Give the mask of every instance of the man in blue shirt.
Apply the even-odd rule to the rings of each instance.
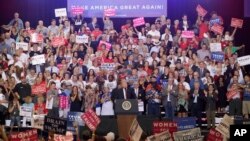
[[[18,25],[18,31],[24,28],[24,26],[23,22],[19,17],[19,13],[15,12],[17,13],[14,13],[14,19],[11,20],[8,25],[3,25],[2,27],[7,30],[10,30],[11,29],[11,25],[12,27],[16,21]]]

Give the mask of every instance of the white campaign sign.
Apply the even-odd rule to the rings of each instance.
[[[84,43],[88,43],[88,36],[87,35],[83,35],[81,36],[76,36],[76,43],[81,43],[79,44]]]
[[[28,51],[28,43],[22,42],[16,42],[16,49],[22,48],[24,51]]]
[[[32,115],[32,111],[33,111],[32,107],[20,106],[20,116],[29,117],[33,116]]]
[[[55,17],[58,17],[67,16],[67,12],[66,8],[58,8],[60,9],[55,9]]]
[[[245,56],[237,58],[237,61],[241,67],[242,66],[249,65],[250,63],[250,55],[246,55],[248,56]]]
[[[45,63],[45,56],[43,53],[42,55],[38,55],[34,56],[30,59],[32,59],[31,62],[32,60],[32,65],[42,64]]]
[[[222,43],[210,43],[210,51],[213,52],[221,52],[222,51],[221,44]]]

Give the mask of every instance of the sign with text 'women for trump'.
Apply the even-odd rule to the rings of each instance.
[[[90,109],[84,113],[81,117],[82,119],[86,124],[89,128],[90,130],[95,131],[97,127],[100,123],[100,119],[92,109]]]

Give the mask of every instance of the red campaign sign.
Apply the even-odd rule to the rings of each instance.
[[[195,36],[194,31],[182,31],[182,33],[181,37],[184,38],[193,38]]]
[[[223,135],[219,132],[212,128],[213,129],[210,129],[207,139],[207,141],[223,141]]]
[[[84,10],[84,8],[82,7],[71,7],[71,11],[73,15],[79,15],[83,14]]]
[[[135,27],[140,26],[145,24],[145,22],[144,17],[140,17],[140,18],[133,19],[133,26]]]
[[[44,82],[38,85],[33,85],[32,88],[32,94],[34,94],[34,95],[46,93],[46,83]]]
[[[216,32],[214,33],[221,34],[222,36],[224,29],[224,27],[220,25],[216,24],[211,27],[211,31]]]
[[[104,15],[110,17],[111,16],[115,16],[116,14],[116,10],[114,9],[109,8],[111,9],[105,9],[104,11]]]
[[[112,45],[109,43],[104,41],[100,41],[98,47],[99,50],[102,50],[101,45],[104,44],[105,44],[106,48],[107,52],[108,51],[110,50]]]
[[[228,91],[227,95],[227,99],[230,100],[237,94],[238,94],[238,91],[232,90],[230,91]]]
[[[166,121],[154,121],[153,123],[153,127],[152,131],[153,129],[153,134],[156,134],[169,130],[169,132],[172,136],[173,134],[173,133],[177,131],[177,124],[176,122]]]
[[[207,14],[207,12],[201,5],[197,5],[196,10],[198,12],[198,16],[199,15],[203,17]]]
[[[61,46],[65,44],[65,41],[63,37],[53,37],[52,41],[52,45],[55,47]]]
[[[27,30],[27,33],[30,35],[36,32],[35,30]]]
[[[31,36],[31,42],[34,43],[42,43],[43,41],[43,35],[41,34],[36,33],[32,33]]]
[[[13,141],[38,141],[38,138],[37,129],[31,129],[33,130],[28,130],[23,132],[13,133],[10,134],[10,140]]]
[[[243,24],[243,20],[242,19],[232,18],[231,21],[231,26],[234,27],[238,28],[242,28]]]
[[[88,111],[84,113],[81,117],[82,119],[86,124],[89,128],[90,130],[95,131],[97,127],[100,123],[100,119],[92,109],[89,109]]]

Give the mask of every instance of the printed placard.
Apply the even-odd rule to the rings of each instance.
[[[230,125],[233,125],[234,124],[234,120],[229,116],[226,114],[225,114],[219,125],[215,128],[216,130],[226,137],[229,138],[230,135],[229,130],[230,129]]]
[[[100,123],[100,119],[92,109],[90,109],[84,113],[81,117],[84,122],[88,126],[90,130],[95,131],[97,127]]]
[[[108,17],[115,16],[116,14],[116,10],[111,8],[107,9],[104,10],[104,15]]]
[[[199,15],[203,17],[207,14],[207,12],[201,5],[197,5],[196,10],[198,12],[198,16]]]
[[[238,28],[242,28],[243,24],[243,20],[241,19],[236,18],[232,18],[231,21],[231,26],[234,27]]]
[[[110,50],[112,45],[109,43],[101,40],[99,43],[98,48],[102,50],[101,46],[104,44],[106,47],[106,51],[109,51]]]
[[[102,63],[100,67],[103,71],[104,70],[111,71],[115,69],[115,63]]]
[[[210,43],[210,51],[213,52],[221,52],[222,51],[222,47],[221,43]]]
[[[28,43],[22,42],[16,42],[16,49],[22,48],[24,51],[28,51]]]
[[[176,122],[168,121],[153,121],[153,128],[152,130],[153,134],[157,134],[168,130],[170,134],[174,134],[172,133],[177,131],[177,124]]]
[[[234,90],[230,90],[232,91],[228,91],[228,93],[226,95],[228,100],[231,100],[234,96],[238,94],[238,91]]]
[[[211,27],[211,31],[215,32],[214,33],[222,35],[224,30],[224,27],[220,25],[216,24]]]
[[[148,137],[146,141],[173,141],[171,137],[171,135],[168,130],[166,131],[165,131],[161,133],[153,135]]]
[[[31,59],[32,63],[32,65],[36,65],[45,63],[45,55],[43,54],[39,55],[37,55],[32,57]]]
[[[88,43],[88,38],[90,38],[86,35],[78,36],[77,34],[76,39],[76,43],[82,44],[83,43]]]
[[[84,123],[82,119],[81,120],[81,116],[83,113],[81,112],[68,112],[67,121],[67,130],[72,132],[75,133],[76,133],[76,127],[83,126],[84,126]]]
[[[190,129],[176,132],[173,133],[174,137],[174,140],[177,141],[186,141],[188,138],[188,140],[192,140],[192,141],[196,140],[203,141],[199,139],[201,138],[203,139],[201,135],[201,131],[200,128],[192,128],[194,129]]]
[[[20,106],[20,114],[19,112],[20,116],[28,117],[32,117],[33,108],[31,107],[24,106]]]
[[[50,132],[54,132],[56,134],[64,135],[66,134],[67,124],[67,120],[57,118],[53,118],[51,117],[45,116],[44,129],[44,131]]]
[[[145,25],[145,22],[144,17],[140,17],[140,18],[133,19],[133,26],[135,27],[143,25]]]
[[[138,122],[136,118],[133,120],[133,122],[130,128],[129,135],[133,141],[139,141],[143,132],[143,131]]]
[[[33,115],[32,122],[31,124],[33,128],[34,128],[38,129],[43,130],[44,123],[45,115]]]
[[[184,130],[191,129],[196,127],[196,117],[187,117],[183,118],[174,118],[174,121],[177,123],[178,127],[177,125],[178,131]]]
[[[76,6],[72,6],[71,9],[71,13],[74,15],[82,15],[84,11],[84,8],[82,7]]]
[[[68,98],[68,96],[64,95],[60,95],[59,98],[59,107],[60,109],[64,109],[68,108],[69,103]]]
[[[42,43],[43,41],[43,35],[42,34],[34,33],[33,33],[29,36],[31,37],[30,41],[33,43]]]
[[[219,62],[223,62],[224,60],[224,55],[225,57],[224,53],[220,52],[212,52],[211,55],[211,60],[213,60]]]
[[[194,31],[182,31],[181,37],[184,38],[193,38],[195,36]]]
[[[33,129],[29,130],[21,132],[16,132],[18,133],[12,132],[10,135],[10,140],[13,141],[38,141],[38,134],[37,129]]]
[[[62,37],[53,37],[52,41],[52,45],[55,47],[61,46],[65,44],[64,38]]]
[[[219,132],[214,129],[214,128],[211,128],[208,135],[207,140],[208,141],[223,141],[223,135]]]
[[[42,83],[40,84],[36,84],[32,86],[32,94],[35,95],[46,93],[46,83]]]
[[[67,130],[66,135],[62,135],[54,134],[54,140],[52,141],[73,141],[74,140],[73,133],[69,131],[68,132]]]
[[[245,66],[250,64],[250,55],[245,56],[239,57],[238,56],[237,61],[240,66]]]
[[[57,8],[59,9],[55,9],[55,17],[62,17],[67,16],[67,12],[66,8]]]
[[[51,99],[47,98],[46,101],[46,109],[52,109],[53,108],[53,104],[54,98],[52,97]]]

